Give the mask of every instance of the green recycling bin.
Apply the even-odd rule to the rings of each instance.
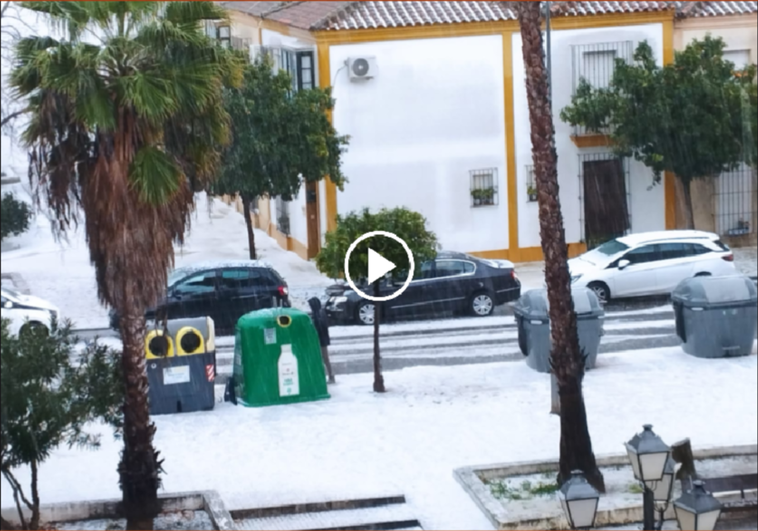
[[[241,317],[237,322],[233,371],[234,401],[248,407],[258,407],[319,400],[329,398],[318,336],[308,314],[294,308],[272,308],[251,312]]]

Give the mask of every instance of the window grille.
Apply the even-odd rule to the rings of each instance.
[[[498,204],[498,192],[496,184],[497,180],[497,168],[487,168],[489,169],[470,170],[470,179],[471,183],[470,187],[471,203],[472,207],[494,206]]]
[[[716,231],[720,236],[738,236],[756,233],[756,191],[756,175],[754,170],[747,165],[743,164],[732,171],[722,173],[717,179],[715,185],[714,203]]]
[[[573,93],[575,94],[581,79],[585,80],[594,88],[607,88],[612,78],[616,59],[621,59],[627,62],[632,62],[635,44],[631,41],[598,43],[572,46],[572,81]],[[577,136],[593,134],[582,126],[576,126],[574,132]]]
[[[537,200],[536,177],[535,179],[534,166],[532,165],[526,165],[526,173],[527,177],[526,182],[526,193],[528,202],[536,202]]]

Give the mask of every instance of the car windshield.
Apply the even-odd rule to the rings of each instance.
[[[2,293],[4,296],[8,296],[12,298],[17,298],[17,299],[21,297],[21,294],[11,289],[7,288],[3,287],[5,288],[2,288]]]
[[[607,242],[589,251],[581,256],[582,259],[595,265],[601,264],[607,262],[613,257],[626,250],[630,247],[616,239]]]

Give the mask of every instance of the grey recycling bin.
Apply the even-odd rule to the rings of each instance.
[[[215,402],[216,353],[214,321],[209,317],[168,320],[165,333],[160,324],[149,326],[145,340],[145,350],[149,388],[149,411],[154,415],[210,410],[214,408]]]
[[[518,343],[521,351],[526,357],[526,362],[529,367],[539,372],[548,373],[550,369],[549,361],[551,346],[549,307],[546,289],[534,289],[523,294],[514,306],[514,311],[518,334]],[[592,290],[585,288],[572,289],[572,297],[576,314],[580,347],[587,357],[585,367],[587,369],[594,368],[603,331],[602,324],[604,312],[596,295]]]
[[[686,279],[679,284],[672,293],[672,300],[675,316],[676,332],[681,341],[685,353],[702,358],[719,358],[729,356],[741,356],[750,354],[756,333],[758,314],[758,291],[753,281],[746,276],[737,275],[724,277],[696,277]]]

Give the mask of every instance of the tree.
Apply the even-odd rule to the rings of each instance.
[[[99,438],[85,431],[85,424],[95,420],[104,420],[119,429],[122,417],[120,407],[123,402],[123,388],[118,354],[103,346],[93,342],[79,355],[76,350],[77,338],[71,333],[71,324],[53,322],[50,330],[34,328],[17,336],[10,334],[7,320],[2,320],[0,428],[0,470],[11,488],[22,529],[40,529],[39,465],[60,445],[91,447],[98,447]],[[30,499],[12,471],[20,466],[28,466],[31,472]],[[8,522],[2,521],[3,530],[13,528]],[[24,517],[24,508],[31,514],[28,520]]]
[[[13,61],[13,52],[15,45],[22,37],[24,33],[33,33],[33,29],[24,21],[17,2],[0,2],[0,34],[2,50],[2,62],[10,65]],[[9,135],[13,133],[12,128],[15,121],[27,112],[26,106],[14,100],[9,92],[4,78],[0,95],[2,102],[0,109],[0,129]]]
[[[16,47],[16,61],[10,80],[19,97],[29,98],[30,122],[22,137],[30,149],[30,174],[39,205],[43,196],[57,221],[56,231],[65,231],[83,217],[91,261],[95,268],[99,299],[118,312],[123,349],[122,361],[125,384],[123,451],[118,469],[123,496],[123,507],[129,529],[152,529],[152,520],[159,510],[157,494],[161,461],[153,446],[154,425],[150,422],[144,349],[145,310],[154,305],[166,289],[168,271],[174,264],[173,242],[182,242],[193,205],[194,191],[202,189],[214,178],[220,159],[220,148],[228,139],[228,116],[223,107],[222,90],[225,83],[240,83],[243,63],[235,56],[215,45],[203,32],[203,20],[225,20],[226,12],[213,2],[23,2],[22,6],[50,17],[65,33],[61,39],[34,36],[20,40]]]
[[[330,89],[313,88],[292,93],[291,75],[282,70],[274,73],[272,60],[267,55],[246,67],[243,86],[226,90],[224,100],[227,111],[231,117],[233,140],[224,152],[221,172],[218,180],[211,184],[211,193],[218,195],[238,195],[242,201],[248,236],[250,259],[256,258],[253,224],[251,216],[252,204],[256,197],[280,197],[289,202],[297,193],[304,182],[315,182],[327,175],[342,190],[344,179],[340,166],[340,158],[349,137],[338,135],[327,116],[334,106]]]
[[[316,265],[321,272],[333,278],[344,276],[345,257],[351,244],[365,233],[380,230],[393,233],[405,242],[411,250],[414,259],[416,275],[422,262],[432,259],[436,256],[437,240],[435,234],[426,229],[426,220],[421,214],[402,208],[394,208],[372,213],[366,209],[359,213],[353,212],[337,218],[336,228],[326,234],[324,246],[316,257]],[[386,259],[396,264],[397,268],[393,272],[393,284],[405,282],[410,265],[406,251],[398,242],[386,237],[378,236],[364,240],[357,245],[350,256],[349,268],[350,276],[356,285],[362,284],[361,290],[366,292],[368,288],[365,281],[368,269],[368,253],[369,247]],[[386,392],[381,371],[379,336],[382,303],[363,302],[369,312],[373,312],[374,352],[373,362],[374,370],[374,379],[373,388],[375,392]],[[373,283],[373,297],[381,296],[380,279]]]
[[[658,66],[649,43],[641,42],[634,53],[634,62],[629,64],[621,59],[616,59],[615,69],[608,88],[591,87],[586,80],[581,80],[571,105],[561,111],[561,119],[573,125],[582,125],[595,132],[610,131],[611,146],[621,156],[632,156],[652,169],[657,183],[663,170],[673,172],[682,184],[688,228],[694,228],[690,183],[695,179],[717,176],[721,173],[733,169],[742,162],[755,165],[758,108],[756,104],[756,66],[752,65],[740,70],[723,58],[724,40],[707,36],[702,40],[695,40],[682,51],[676,53],[673,64]]]
[[[7,193],[3,195],[0,209],[1,215],[1,219],[0,223],[1,231],[0,240],[3,240],[9,236],[14,235],[18,235],[28,230],[30,221],[32,214],[31,210],[25,202],[17,200],[12,193]]]
[[[556,379],[560,401],[560,452],[558,480],[561,484],[569,478],[572,470],[582,470],[590,483],[601,492],[605,491],[603,477],[597,466],[591,443],[582,389],[585,357],[579,346],[576,317],[571,292],[567,250],[560,202],[554,127],[548,89],[541,24],[541,2],[518,2],[516,6],[522,41],[522,51],[525,68],[526,93],[530,119],[532,151],[538,202],[541,244],[544,256],[552,345],[550,356],[552,372]]]

